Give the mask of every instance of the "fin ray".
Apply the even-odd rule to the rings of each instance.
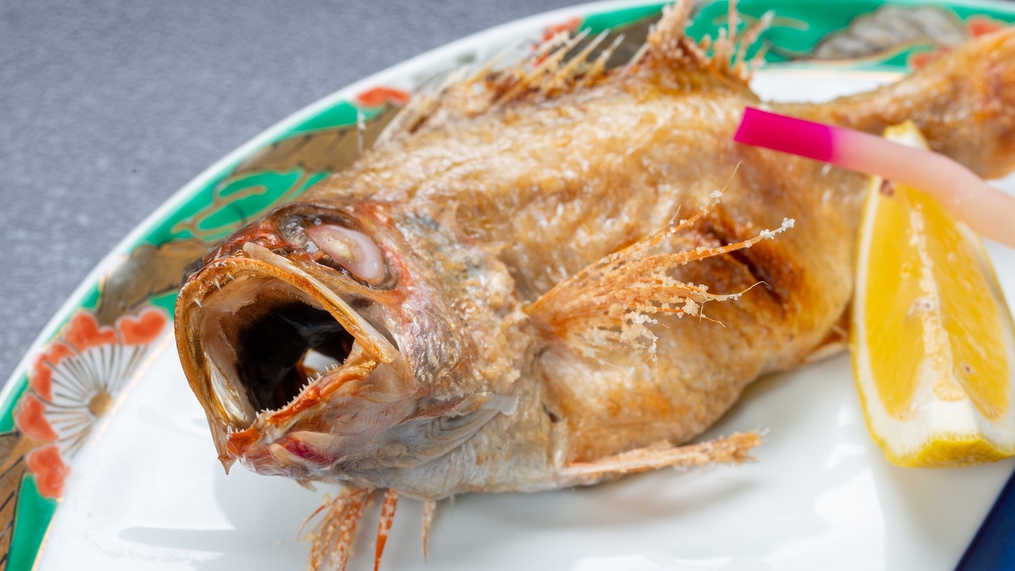
[[[664,441],[652,446],[637,449],[589,462],[572,463],[562,467],[562,475],[568,486],[581,485],[591,485],[611,476],[636,473],[668,467],[683,469],[694,467],[701,468],[711,464],[739,464],[753,460],[748,451],[761,444],[761,436],[755,432],[745,432],[692,445],[674,446]]]
[[[334,569],[338,571],[344,571],[350,557],[358,526],[368,502],[374,490],[348,487],[343,487],[334,500],[327,495],[323,498],[322,505],[305,521],[303,527],[320,514],[321,518],[313,530],[307,533],[304,539],[311,543],[311,554],[308,566],[311,571],[322,571],[326,569]]]
[[[620,77],[645,65],[673,68],[701,68],[745,85],[761,58],[757,54],[748,62],[747,52],[773,20],[770,12],[738,35],[737,28],[741,20],[737,14],[735,0],[730,0],[729,27],[721,30],[715,41],[707,37],[700,43],[687,36],[685,30],[690,21],[694,3],[690,0],[679,0],[663,9],[662,16],[652,27],[645,42],[627,64],[617,69],[608,69],[608,61],[623,41],[623,34],[604,47],[605,41],[612,31],[607,30],[588,41],[591,29],[586,28],[575,34],[563,31],[535,46],[532,52],[500,70],[497,66],[513,52],[517,44],[498,54],[476,71],[467,74],[464,68],[450,74],[438,90],[416,94],[380,137],[378,146],[396,137],[414,133],[426,123],[439,125],[458,119],[474,117],[515,103],[532,99],[547,99],[589,88],[610,77]],[[601,50],[594,60],[589,61],[597,49]]]
[[[611,347],[619,343],[646,350],[654,357],[656,338],[646,324],[655,323],[654,314],[689,315],[704,318],[701,306],[710,301],[737,300],[744,292],[717,294],[707,291],[707,286],[681,282],[667,273],[671,270],[685,264],[747,248],[763,240],[772,238],[795,225],[793,219],[785,219],[780,227],[774,230],[763,230],[752,238],[723,246],[713,247],[693,247],[679,234],[692,226],[718,204],[722,192],[714,191],[711,202],[689,219],[677,221],[630,246],[603,258],[558,284],[527,308],[529,315],[551,339],[559,340],[589,356],[594,356],[599,349]],[[667,249],[682,244],[687,247],[673,252]]]

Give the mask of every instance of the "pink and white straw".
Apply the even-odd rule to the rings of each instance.
[[[830,163],[851,170],[915,187],[927,193],[975,231],[989,238],[1015,249],[1015,198],[989,185],[968,169],[952,159],[940,154],[895,143],[878,136],[854,130],[799,119],[748,107],[734,138],[737,142],[766,148]]]

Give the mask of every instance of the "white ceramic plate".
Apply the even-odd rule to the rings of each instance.
[[[439,503],[430,537],[429,564],[421,552],[421,504],[402,499],[384,557],[383,569],[486,570],[843,569],[945,569],[954,567],[1015,465],[1015,460],[960,470],[904,470],[889,465],[867,434],[846,355],[793,371],[767,377],[750,386],[738,404],[702,438],[751,429],[767,430],[757,463],[689,472],[659,471],[592,488],[537,494],[467,495]],[[188,387],[168,332],[149,349],[150,361],[133,375],[74,458],[72,477],[68,477],[35,568],[43,570],[100,569],[107,571],[297,569],[305,564],[309,547],[296,539],[302,521],[319,505],[324,486],[315,494],[287,480],[257,476],[238,468],[226,477],[215,455],[204,414]],[[450,66],[462,52],[491,54],[517,36],[531,34],[570,17],[616,6],[599,4],[543,15],[479,34],[410,61],[342,91],[286,121],[208,170],[217,173],[316,112],[375,85],[412,86],[414,78]],[[754,87],[762,97],[778,100],[821,100],[868,89],[895,78],[895,73],[810,69],[766,69],[755,78]],[[990,245],[990,251],[1008,299],[1015,299],[1015,252]],[[371,569],[376,519],[363,522],[350,570]],[[196,181],[142,226],[146,229],[193,194]],[[79,291],[43,337],[49,339],[82,296]],[[94,282],[139,235],[130,237],[90,279]],[[1015,177],[1000,184],[1015,193]],[[207,184],[208,172],[197,180]]]

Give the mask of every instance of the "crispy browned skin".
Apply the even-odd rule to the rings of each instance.
[[[743,291],[759,281],[766,282],[735,303],[708,305],[710,321],[668,317],[652,328],[659,340],[656,362],[627,345],[591,360],[552,342],[540,353],[531,373],[545,407],[566,425],[566,461],[587,461],[663,440],[684,442],[709,426],[738,396],[743,386],[763,372],[792,366],[817,345],[841,313],[851,291],[850,260],[862,179],[835,169],[822,175],[822,165],[736,146],[731,139],[745,104],[758,102],[747,90],[708,70],[675,70],[664,63],[651,63],[628,77],[608,79],[596,87],[534,105],[524,101],[476,118],[451,118],[392,144],[309,192],[308,200],[326,202],[345,197],[391,201],[396,212],[410,212],[440,219],[477,243],[504,246],[497,254],[514,280],[514,294],[520,303],[533,302],[556,284],[594,262],[665,227],[678,210],[690,214],[709,202],[709,194],[727,184],[739,162],[741,169],[726,188],[721,204],[705,222],[689,232],[692,246],[724,244],[749,238],[789,217],[799,221],[793,231],[734,256],[714,258],[679,268],[677,278],[723,293]],[[457,206],[452,216],[439,214],[453,204]]]
[[[552,344],[541,353],[531,374],[541,383],[543,405],[567,426],[566,460],[588,461],[662,440],[684,442],[711,425],[736,399],[744,385],[764,373],[798,365],[829,333],[851,297],[854,238],[864,178],[818,163],[734,144],[731,139],[745,105],[759,103],[754,95],[726,77],[706,69],[686,69],[655,60],[629,75],[612,77],[591,88],[533,104],[526,100],[474,117],[452,117],[399,140],[309,192],[308,199],[326,202],[349,196],[394,202],[394,210],[442,218],[440,212],[456,205],[448,223],[476,243],[504,246],[498,254],[514,280],[514,293],[522,303],[532,302],[569,275],[665,226],[677,212],[693,212],[708,202],[711,191],[726,187],[720,207],[692,232],[691,243],[711,245],[744,240],[790,217],[798,222],[792,231],[747,250],[681,267],[675,273],[682,281],[707,284],[712,292],[737,292],[764,281],[736,303],[710,304],[707,314],[716,322],[668,317],[652,328],[659,340],[656,362],[624,345],[598,359],[583,359],[566,347]],[[827,104],[784,106],[779,110],[872,131],[912,118],[938,148],[986,176],[1007,173],[1015,156],[1012,122],[1015,114],[1015,68],[1012,32],[983,40],[891,87]]]
[[[353,167],[312,188],[301,200],[306,211],[339,212],[383,249],[391,283],[375,287],[331,270],[280,236],[290,209],[271,215],[225,243],[183,290],[178,308],[178,339],[189,379],[205,406],[223,461],[240,460],[259,472],[309,479],[334,479],[364,488],[389,488],[427,499],[468,491],[540,490],[582,484],[667,463],[743,459],[741,444],[676,453],[648,447],[661,441],[683,444],[714,423],[758,375],[792,367],[841,340],[840,319],[851,296],[853,248],[864,182],[861,176],[810,161],[735,144],[731,139],[745,106],[760,104],[735,73],[702,57],[680,33],[676,15],[653,34],[647,54],[634,66],[553,86],[495,75],[458,85],[406,112],[400,125]],[[386,331],[398,353],[391,361],[354,331],[365,352],[352,354],[340,373],[321,379],[279,412],[237,413],[223,403],[238,396],[214,390],[202,345],[209,342],[202,325],[232,292],[227,281],[283,279],[307,302],[330,307],[305,277],[291,277],[290,263],[343,298],[375,308],[371,323]],[[780,111],[875,132],[910,117],[935,146],[986,176],[1009,172],[1015,157],[1015,30],[984,37],[891,87],[821,105],[781,105]],[[792,230],[748,248],[683,264],[676,252],[734,244],[781,227],[787,218],[796,221]],[[654,242],[653,233],[700,212],[724,188],[721,203],[688,228]],[[708,302],[704,317],[683,303],[743,291],[738,300]],[[374,412],[351,417],[352,403]]]

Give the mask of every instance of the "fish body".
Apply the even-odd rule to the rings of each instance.
[[[636,471],[668,465],[742,460],[758,438],[752,434],[680,449],[717,420],[758,375],[790,368],[842,349],[848,325],[842,318],[852,293],[855,237],[865,182],[863,176],[819,163],[737,144],[731,139],[746,105],[761,105],[729,51],[708,56],[682,33],[688,12],[678,7],[662,19],[636,61],[608,72],[594,61],[564,62],[569,45],[523,67],[479,73],[409,105],[361,160],[231,237],[207,256],[182,290],[177,308],[177,340],[187,377],[208,415],[219,457],[265,474],[342,483],[354,490],[387,489],[430,501],[465,492],[534,491],[594,483]],[[1003,174],[1015,158],[1015,36],[1005,30],[964,47],[891,87],[825,104],[772,106],[781,112],[874,132],[910,117],[927,134],[931,145],[985,176]]]

